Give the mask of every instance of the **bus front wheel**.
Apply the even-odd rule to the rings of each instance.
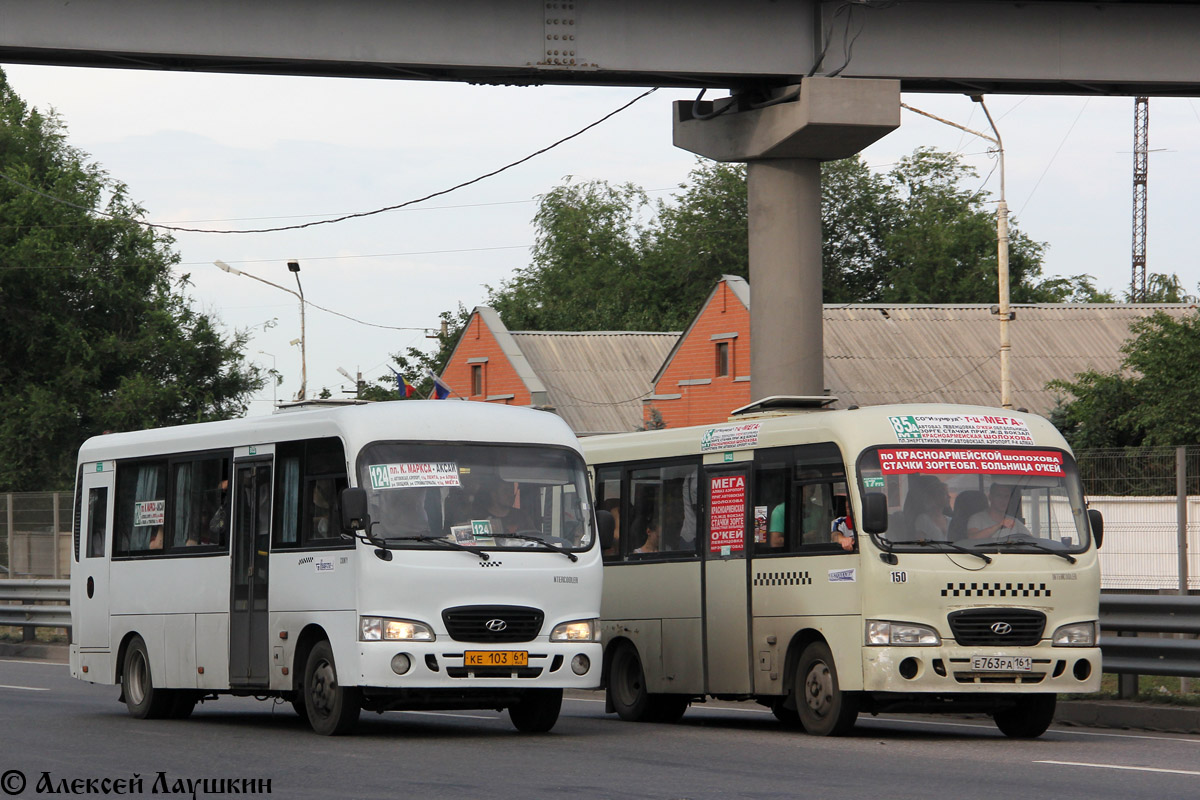
[[[507,709],[512,723],[517,730],[524,733],[544,733],[552,729],[556,723],[560,712],[563,694],[562,689],[535,689],[525,691],[519,701]]]
[[[160,719],[169,716],[174,706],[175,698],[170,691],[154,687],[146,645],[140,636],[135,636],[129,643],[125,655],[121,679],[122,693],[129,712],[133,717],[140,719]]]
[[[800,723],[808,733],[820,736],[843,736],[852,729],[857,718],[859,701],[857,693],[841,691],[832,654],[825,642],[813,642],[804,649],[797,665],[794,687],[794,699]]]
[[[315,732],[322,735],[343,735],[351,732],[357,723],[361,707],[360,691],[355,687],[346,687],[339,684],[332,649],[327,641],[322,640],[314,645],[308,656],[304,676],[304,692],[303,705],[307,712],[308,721]]]
[[[1056,694],[1036,694],[1017,698],[1014,706],[993,713],[993,719],[1000,731],[1010,738],[1032,739],[1041,736],[1048,728],[1054,717],[1056,706]]]
[[[621,645],[614,654],[610,664],[607,684],[613,706],[620,718],[627,721],[660,722],[668,723],[679,721],[690,704],[690,698],[684,695],[652,694],[647,692],[645,675],[635,647],[627,643]]]

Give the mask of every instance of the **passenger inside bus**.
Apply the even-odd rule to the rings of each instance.
[[[603,509],[598,509],[596,513],[597,527],[603,556],[613,556],[616,551],[617,541],[615,533],[616,521],[613,514]]]
[[[987,497],[982,491],[974,490],[968,490],[959,493],[955,499],[954,506],[954,511],[948,526],[948,535],[951,540],[968,538],[968,521],[981,512],[986,512],[988,505]]]
[[[908,493],[904,504],[903,516],[909,535],[919,539],[931,541],[945,541],[948,534],[949,521],[944,511],[950,504],[949,491],[943,482],[934,476],[928,475],[911,475],[908,481]]]
[[[494,475],[485,482],[480,494],[476,498],[476,519],[490,519],[493,534],[499,536],[505,533],[514,534],[523,531],[527,532],[536,529],[528,515],[520,508],[514,506],[514,485]]]
[[[659,552],[661,526],[657,521],[652,518],[647,521],[645,529],[645,538],[641,546],[635,549],[633,553],[654,553]]]

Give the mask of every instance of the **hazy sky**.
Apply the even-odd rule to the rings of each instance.
[[[276,227],[399,204],[497,169],[580,129],[639,95],[641,89],[541,87],[507,88],[397,81],[220,75],[5,65],[12,86],[32,106],[57,109],[69,129],[69,140],[129,187],[151,221],[215,229]],[[337,367],[370,379],[388,373],[389,354],[427,345],[423,329],[437,327],[439,311],[483,303],[487,285],[497,286],[528,262],[536,197],[567,177],[637,183],[655,198],[668,198],[697,160],[671,144],[670,103],[694,93],[661,89],[595,129],[517,168],[417,207],[336,224],[268,234],[176,234],[176,243],[197,304],[232,328],[253,328],[250,359],[284,373],[279,400],[292,398],[300,382],[298,302],[285,292],[216,269],[215,258],[293,290],[296,283],[285,262],[298,259],[307,299],[366,322],[417,330],[391,330],[361,325],[310,308],[307,313],[308,387],[311,397],[322,387],[351,389]],[[1049,247],[1044,267],[1050,275],[1092,274],[1100,287],[1124,292],[1130,282],[1133,108],[1132,98],[992,96],[987,101],[1005,142],[1008,204],[1021,230]],[[1150,113],[1148,270],[1177,274],[1193,293],[1200,278],[1193,255],[1195,178],[1200,172],[1200,101],[1153,98]],[[863,153],[869,165],[882,171],[921,144],[959,152],[978,170],[980,186],[994,165],[984,141],[905,110],[900,128]],[[904,95],[905,102],[977,130],[988,130],[979,106],[962,95]],[[271,388],[252,401],[250,414],[270,413]],[[999,191],[998,172],[985,189]]]

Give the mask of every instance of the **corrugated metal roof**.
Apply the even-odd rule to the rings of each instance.
[[[546,388],[549,402],[578,435],[634,431],[642,424],[642,398],[650,394],[654,375],[679,337],[679,332],[511,332],[512,337]]]
[[[911,402],[938,402],[984,405],[999,404],[999,320],[988,305],[863,305],[827,306],[824,311],[825,385],[838,400],[834,407]],[[1010,358],[1014,405],[1045,416],[1055,407],[1056,395],[1044,387],[1053,379],[1072,379],[1076,374],[1091,369],[1110,371],[1120,368],[1122,344],[1130,338],[1129,324],[1160,309],[1177,318],[1196,306],[1181,304],[1149,305],[1111,304],[1041,304],[1011,306],[1017,315],[1009,327],[1012,346]]]

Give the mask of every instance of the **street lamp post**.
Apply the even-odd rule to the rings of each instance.
[[[300,389],[295,398],[299,401],[306,400],[306,359],[305,336],[305,302],[299,278],[299,266],[298,261],[288,261],[288,269],[295,273],[300,293],[249,273],[243,272],[218,259],[213,263],[224,271],[234,275],[242,275],[291,294],[299,299],[300,303],[301,335],[300,339],[302,363],[302,380]]]
[[[997,207],[998,262],[1000,336],[1001,406],[1007,409],[1012,409],[1012,384],[1010,358],[1011,348],[1009,325],[1011,319],[1010,306],[1010,298],[1008,212],[1005,193],[1005,174],[1004,151],[1001,137],[982,95],[972,95],[971,99],[980,104],[995,136],[994,141],[997,147],[999,157],[1000,185],[999,201]]]
[[[287,262],[288,268],[295,276],[299,291],[300,305],[301,339],[302,373],[302,377],[301,388],[297,400],[306,400],[306,346],[305,323],[305,303],[303,293],[303,289],[299,278],[300,266],[297,260],[291,260]]]
[[[971,95],[971,99],[981,105],[995,136],[991,136],[902,103],[903,108],[967,132],[995,144],[999,155],[1000,193],[997,209],[998,273],[1000,337],[1001,407],[1012,409],[1012,383],[1010,361],[1011,345],[1008,325],[1013,316],[1010,310],[1010,298],[1008,212],[1005,194],[1005,176],[1004,151],[1000,135],[981,95]]]

